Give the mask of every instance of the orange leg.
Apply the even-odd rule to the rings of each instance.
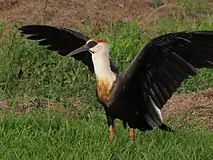
[[[110,125],[109,129],[110,133],[109,138],[111,141],[114,136],[115,134],[115,127],[111,125]]]
[[[134,128],[130,128],[129,134],[132,139],[132,144],[135,144],[135,135]]]

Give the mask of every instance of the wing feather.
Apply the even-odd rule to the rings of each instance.
[[[65,56],[69,54],[69,53],[85,44],[90,38],[76,30],[63,28],[59,28],[51,26],[43,25],[26,25],[19,28],[19,29],[23,35],[24,34],[28,35],[27,39],[33,40],[37,40],[39,45],[43,46],[47,46],[46,49],[58,52],[60,55]],[[88,67],[91,72],[94,73],[94,69],[92,61],[91,54],[88,52],[83,52],[72,56],[74,57],[73,58],[81,62]],[[111,60],[110,61],[112,70],[118,73],[118,70]]]
[[[213,68],[213,31],[195,31],[193,32],[178,32],[162,35],[151,40],[150,41],[135,58],[125,72],[121,76],[120,80],[115,86],[112,91],[112,98],[109,103],[115,102],[117,97],[121,94],[126,95],[124,94],[130,91],[133,92],[138,90],[139,86],[141,89],[143,94],[147,93],[151,98],[155,105],[161,110],[165,104],[172,95],[186,78],[196,75],[196,69],[205,67],[208,68]],[[129,96],[131,93],[128,93]]]

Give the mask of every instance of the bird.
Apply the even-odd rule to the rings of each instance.
[[[29,24],[20,26],[18,29],[23,36],[27,36],[26,39],[37,41],[38,45],[45,46],[47,50],[55,51],[62,56],[71,57],[87,66],[89,71],[95,77],[96,87],[95,92],[97,97],[97,101],[103,106],[107,124],[109,129],[109,139],[112,140],[115,135],[115,120],[120,119],[125,130],[128,125],[129,133],[132,144],[135,144],[135,131],[137,128],[140,132],[156,129],[171,132],[176,132],[164,122],[162,114],[162,109],[171,97],[177,90],[185,79],[191,76],[196,76],[199,68],[213,68],[213,31],[204,30],[186,31],[181,31],[166,33],[155,37],[149,40],[130,63],[128,67],[124,71],[120,71],[110,56],[111,50],[110,44],[106,41],[90,37],[75,29],[70,29],[61,27],[46,25]]]

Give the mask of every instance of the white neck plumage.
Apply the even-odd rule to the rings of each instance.
[[[101,51],[100,52],[93,55],[92,56],[93,63],[94,67],[95,75],[96,75],[96,79],[101,79],[109,81],[111,83],[113,83],[114,82],[116,78],[116,74],[111,70],[110,64],[109,55],[106,51],[103,50]]]

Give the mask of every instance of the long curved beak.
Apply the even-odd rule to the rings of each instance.
[[[89,51],[90,48],[89,47],[86,43],[85,45],[84,45],[81,47],[76,49],[68,54],[67,56],[72,56],[79,53],[86,51]]]

